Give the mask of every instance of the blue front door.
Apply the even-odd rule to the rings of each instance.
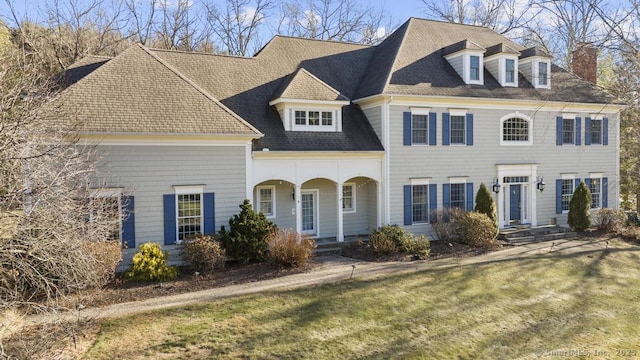
[[[522,185],[518,184],[511,184],[510,187],[510,223],[519,223],[521,219],[521,193]]]

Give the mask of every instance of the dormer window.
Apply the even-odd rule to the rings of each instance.
[[[542,87],[544,86],[548,86],[548,63],[546,62],[541,61],[539,62],[538,63],[538,72],[537,77],[538,81],[538,85]]]
[[[303,130],[310,130],[312,131],[319,130],[323,127],[329,127],[324,131],[334,131],[334,111],[306,110],[294,110],[294,118],[295,120],[294,129]],[[305,127],[312,127],[316,127],[316,129],[305,129]]]
[[[479,81],[480,79],[480,56],[476,55],[471,55],[470,58],[470,65],[469,80],[474,81]]]
[[[515,67],[515,60],[513,59],[505,59],[505,83],[507,83],[511,84],[515,83],[515,72],[516,74]]]
[[[539,48],[534,47],[522,51],[521,55],[519,59],[521,72],[535,88],[550,88],[551,76],[551,56]]]

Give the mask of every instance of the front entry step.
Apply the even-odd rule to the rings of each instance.
[[[501,230],[498,236],[498,239],[503,241],[507,244],[512,245],[519,245],[536,242],[550,241],[554,240],[574,238],[578,235],[567,228],[554,225],[548,225],[550,226],[530,227],[507,228]]]

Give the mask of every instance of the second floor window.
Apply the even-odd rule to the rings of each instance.
[[[574,144],[575,124],[575,120],[573,119],[568,119],[564,118],[563,120],[562,118],[562,143],[565,144]]]
[[[511,59],[506,59],[505,68],[505,82],[508,83],[514,83],[515,81],[515,60]]]
[[[450,144],[465,144],[465,116],[451,116],[450,123]]]
[[[428,115],[412,115],[412,144],[428,144]]]
[[[525,119],[517,118],[511,118],[503,121],[503,141],[518,141],[525,142],[529,141],[529,123]]]
[[[473,55],[471,56],[470,57],[470,74],[469,79],[475,81],[480,80],[480,60],[479,56]]]
[[[590,143],[593,144],[602,144],[602,120],[596,119],[591,119],[591,127],[590,132],[591,136]]]
[[[321,126],[333,126],[333,113],[325,111],[317,111],[295,110],[295,125]]]

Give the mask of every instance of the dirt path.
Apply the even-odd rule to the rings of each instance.
[[[260,281],[149,299],[135,302],[121,303],[99,308],[87,308],[80,311],[80,319],[99,319],[123,316],[136,313],[206,302],[224,298],[268,291],[293,289],[313,285],[343,281],[350,279],[364,279],[405,272],[505,261],[549,254],[574,254],[601,251],[606,249],[635,247],[620,241],[609,241],[605,239],[585,240],[557,240],[553,242],[542,242],[506,248],[479,256],[408,262],[367,262],[336,256],[318,258],[318,266],[307,272]],[[77,319],[78,313],[69,313],[69,319]]]

